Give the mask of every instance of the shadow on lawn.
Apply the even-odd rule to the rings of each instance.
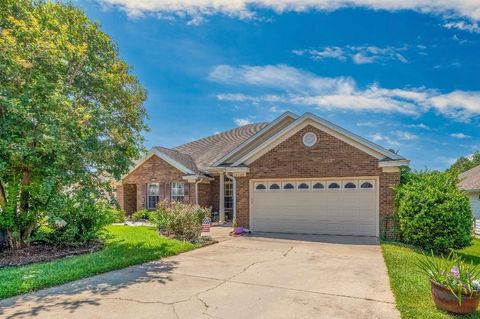
[[[14,297],[0,301],[0,318],[29,318],[57,310],[66,310],[71,313],[83,306],[98,306],[101,299],[130,286],[142,283],[152,282],[162,284],[172,281],[171,272],[176,268],[177,262],[157,260],[133,267],[125,268],[72,282],[63,285],[41,290],[35,293]],[[110,258],[120,258],[128,255],[129,261],[125,267],[142,261],[146,256],[150,256],[149,260],[175,254],[175,251],[168,242],[154,246],[142,243],[128,244],[121,240],[109,242],[107,249],[90,255],[85,258],[91,258],[91,262],[101,263]],[[105,268],[100,268],[98,273],[108,271],[116,267],[107,264]],[[75,264],[72,259],[70,266],[74,266]],[[30,308],[26,307],[29,303],[33,304]],[[136,260],[133,256],[140,256]]]

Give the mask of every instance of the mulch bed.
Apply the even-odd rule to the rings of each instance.
[[[9,249],[5,250],[0,250],[0,268],[12,266],[19,266],[33,263],[50,261],[56,259],[71,256],[95,252],[101,250],[104,246],[103,242],[99,241],[90,243],[86,246],[77,247],[57,246],[45,243],[34,243],[29,247],[24,248],[17,250],[13,250]]]

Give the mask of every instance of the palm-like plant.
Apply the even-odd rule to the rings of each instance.
[[[428,276],[430,280],[445,287],[453,294],[460,305],[462,300],[462,295],[467,295],[471,296],[475,293],[480,292],[480,266],[466,263],[455,252],[451,252],[446,259],[436,258],[432,252],[431,256],[425,255],[423,257],[419,258],[417,264],[420,270]]]

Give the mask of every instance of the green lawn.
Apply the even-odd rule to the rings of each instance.
[[[54,261],[17,267],[0,268],[0,299],[72,281],[78,279],[113,270],[177,254],[199,247],[195,244],[169,239],[159,236],[155,229],[148,227],[116,226],[107,226],[106,247],[102,250],[94,253],[59,259]]]
[[[431,297],[430,284],[426,276],[418,271],[416,264],[416,260],[420,253],[410,248],[407,248],[395,243],[382,243],[382,248],[389,274],[392,288],[396,298],[397,306],[401,313],[402,319],[445,318],[480,318],[480,310],[470,316],[455,317],[436,309]],[[457,252],[467,260],[476,263],[480,263],[480,240],[475,239],[473,245]]]

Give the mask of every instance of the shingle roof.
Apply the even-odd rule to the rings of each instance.
[[[166,155],[184,166],[189,169],[197,173],[199,172],[199,171],[195,162],[192,158],[192,157],[187,154],[184,154],[176,150],[170,149],[164,147],[156,146],[154,149]]]
[[[480,165],[479,165],[459,175],[460,180],[459,187],[466,190],[479,190],[480,188]]]
[[[210,166],[231,151],[236,147],[257,133],[270,123],[262,122],[260,123],[250,124],[233,129],[200,139],[174,148],[172,151],[185,155],[191,158],[199,169],[202,169]]]

